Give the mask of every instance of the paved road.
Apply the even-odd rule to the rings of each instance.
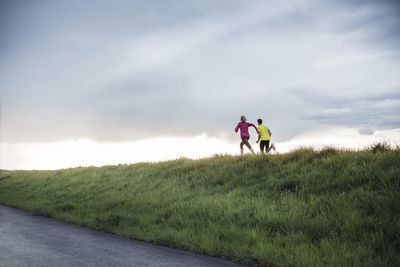
[[[9,207],[0,205],[0,266],[109,266],[240,266],[231,262],[187,252],[146,243],[114,235],[92,230],[72,224],[40,216],[34,216],[30,213]]]

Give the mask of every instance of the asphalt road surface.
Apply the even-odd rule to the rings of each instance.
[[[109,266],[241,266],[234,263],[216,258],[204,256],[188,252],[155,245],[126,238],[115,235],[92,230],[76,225],[40,216],[35,216],[27,212],[6,206],[0,205],[0,266]]]

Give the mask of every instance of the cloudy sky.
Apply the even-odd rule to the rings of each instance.
[[[1,0],[0,5],[0,33],[1,168],[50,168],[166,159],[182,156],[198,157],[221,153],[238,153],[238,136],[233,131],[241,115],[245,114],[252,123],[262,117],[273,133],[273,141],[286,151],[296,146],[312,143],[346,145],[363,145],[378,138],[400,144],[400,4],[396,1],[314,1],[302,1],[169,0],[105,1]]]

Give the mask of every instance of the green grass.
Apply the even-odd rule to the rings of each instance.
[[[305,148],[287,154],[250,156],[215,156],[211,158],[197,160],[183,159],[157,163],[142,163],[127,165],[65,169],[53,171],[3,171],[0,175],[0,203],[21,208],[37,214],[52,217],[128,237],[224,258],[249,264],[288,266],[400,266],[400,149],[391,149],[384,144],[378,144],[362,151],[347,151],[328,148],[318,151]]]

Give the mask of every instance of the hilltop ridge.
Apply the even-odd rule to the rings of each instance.
[[[400,150],[390,148],[384,144],[377,144],[361,151],[350,151],[328,148],[318,151],[308,148],[300,149],[287,154],[277,155],[216,156],[204,159],[192,160],[183,158],[165,162],[97,167],[85,167],[48,171],[9,171],[0,173],[0,203],[21,208],[39,215],[48,216],[132,238],[220,257],[249,264],[272,264],[281,266],[400,266],[400,201],[399,197],[400,181]]]

